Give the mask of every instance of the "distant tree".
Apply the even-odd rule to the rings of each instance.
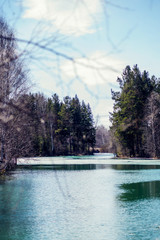
[[[111,147],[112,143],[111,140],[110,131],[102,125],[101,125],[97,127],[96,130],[96,143],[95,147],[100,148],[100,151],[103,152],[110,152]]]
[[[142,127],[144,116],[144,110],[147,99],[154,87],[153,81],[149,77],[147,72],[145,70],[142,74],[136,64],[132,70],[129,65],[125,69],[122,75],[122,78],[118,78],[117,80],[119,84],[121,91],[117,92],[112,91],[112,99],[115,101],[114,106],[114,110],[111,116],[112,127],[111,128],[112,132],[114,132],[114,136],[116,137],[119,147],[119,154],[123,155],[136,156],[140,156],[144,155],[143,150],[143,134]]]
[[[61,143],[61,147],[64,154],[67,154],[72,152],[71,149],[71,119],[70,102],[70,98],[65,96],[64,101],[61,105],[60,111],[59,111],[58,128],[56,131],[56,132],[59,136],[60,141]]]
[[[77,96],[77,94],[71,101],[70,107],[71,111],[71,128],[72,144],[72,149],[74,153],[79,153],[79,146],[80,148],[79,143],[79,139],[83,138],[82,137],[81,126],[81,109],[80,102]]]
[[[109,134],[107,129],[102,125],[101,125],[97,127],[96,132],[96,147],[100,147],[99,148],[107,143],[109,139],[107,138],[109,138]]]
[[[26,117],[25,127],[28,128],[28,133],[30,133],[32,145],[32,150],[31,147],[28,156],[31,152],[34,156],[52,156],[57,155],[80,154],[85,154],[90,153],[90,148],[94,149],[95,139],[95,129],[94,124],[93,117],[90,106],[85,104],[84,101],[81,103],[76,95],[73,99],[67,96],[60,102],[58,95],[54,94],[51,98],[46,99],[42,94],[27,94],[24,96],[25,108],[28,115],[28,120]]]
[[[95,149],[94,148],[96,141],[96,130],[94,126],[94,121],[91,109],[89,104],[85,107],[86,111],[84,111],[84,103],[82,106],[83,112],[82,110],[83,116],[83,121],[81,125],[85,127],[83,128],[82,126],[82,134],[83,132],[82,139],[83,137],[82,141],[83,145],[85,142],[86,150],[88,154],[90,151],[90,147],[91,149]],[[81,120],[82,122],[82,119]]]
[[[160,113],[160,94],[155,91],[152,91],[147,100],[145,108],[144,122],[143,126],[144,136],[144,151],[146,155],[146,156],[156,158],[154,157],[160,156]]]
[[[53,102],[51,98],[48,98],[46,110],[46,116],[45,121],[46,129],[47,139],[47,143],[49,151],[49,155],[53,155],[54,153],[55,148],[54,147],[54,119],[53,106]]]

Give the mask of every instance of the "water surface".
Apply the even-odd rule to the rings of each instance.
[[[0,179],[0,240],[40,240],[44,239],[51,240],[119,240],[156,240],[160,239],[160,171],[159,166],[149,165],[99,165],[88,164],[84,165],[65,165],[55,166],[49,169],[45,168],[17,169],[7,176]]]

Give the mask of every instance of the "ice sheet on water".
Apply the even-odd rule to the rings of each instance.
[[[17,165],[21,166],[26,165],[66,165],[73,164],[71,165],[87,164],[99,164],[116,165],[120,165],[118,164],[125,165],[160,165],[160,160],[142,159],[113,159],[114,155],[110,153],[104,154],[98,154],[100,153],[89,156],[80,156],[54,157],[46,157],[26,158],[19,158],[17,161]]]

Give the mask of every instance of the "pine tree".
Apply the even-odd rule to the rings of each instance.
[[[124,155],[135,156],[140,156],[144,155],[142,146],[143,142],[143,135],[142,126],[144,114],[144,108],[146,100],[153,88],[153,84],[146,71],[145,70],[142,74],[139,69],[136,64],[132,69],[128,66],[126,67],[122,75],[122,78],[118,78],[117,80],[119,83],[121,91],[117,92],[112,91],[112,99],[115,101],[114,106],[114,110],[111,116],[112,126],[111,128],[117,140],[119,147],[120,154]]]

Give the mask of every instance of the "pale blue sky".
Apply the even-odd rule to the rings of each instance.
[[[0,0],[1,11],[10,25],[14,27],[17,37],[23,39],[30,40],[32,34],[32,41],[41,41],[41,45],[45,45],[49,48],[64,54],[75,59],[75,63],[71,62],[64,58],[47,51],[38,49],[31,46],[27,47],[26,64],[31,69],[30,75],[36,86],[33,90],[43,92],[48,96],[56,92],[62,98],[67,95],[73,96],[77,93],[80,99],[90,103],[94,116],[100,115],[99,122],[107,126],[109,125],[108,112],[112,111],[111,88],[115,90],[119,88],[116,82],[117,76],[120,76],[126,65],[132,66],[137,63],[141,71],[145,70],[149,71],[150,75],[160,76],[159,64],[160,48],[160,0],[154,0],[69,0],[20,0],[22,1],[10,0],[6,1]],[[20,43],[21,51],[26,46]],[[52,37],[50,42],[43,39]]]

